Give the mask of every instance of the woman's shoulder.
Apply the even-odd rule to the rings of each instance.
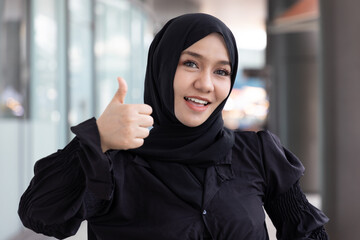
[[[233,147],[232,152],[233,161],[238,162],[242,166],[246,165],[250,165],[254,167],[253,165],[256,164],[259,168],[261,164],[261,147],[259,139],[257,132],[253,131],[235,130],[234,131],[234,137],[235,139]]]
[[[264,140],[267,141],[271,140],[272,143],[276,145],[281,145],[279,138],[274,134],[268,130],[250,131],[246,130],[236,129],[237,130],[232,130],[234,131],[235,141],[235,145],[240,145],[255,148],[260,149]]]
[[[249,166],[258,171],[266,182],[268,193],[273,196],[278,195],[285,192],[303,175],[304,167],[299,159],[295,155],[282,145],[280,139],[273,133],[267,130],[257,131],[258,132],[250,131],[245,131],[235,130],[235,141],[233,155],[234,163],[240,162],[239,166]]]
[[[238,148],[238,147],[245,148],[243,147],[254,149],[258,149],[259,147],[259,135],[258,137],[259,132],[254,131],[250,131],[238,129],[237,129],[235,130],[234,131],[235,142],[234,146]]]

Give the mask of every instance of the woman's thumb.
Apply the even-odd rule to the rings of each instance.
[[[119,87],[118,88],[117,92],[115,94],[114,99],[120,102],[120,103],[124,103],[126,94],[127,92],[127,84],[125,80],[123,78],[119,77],[117,78]]]

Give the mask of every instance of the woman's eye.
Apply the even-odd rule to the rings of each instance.
[[[230,72],[226,70],[216,70],[215,73],[216,74],[223,76],[229,76],[230,74]]]
[[[184,65],[188,67],[194,68],[198,68],[197,67],[196,63],[195,63],[191,61],[188,61],[184,62]]]

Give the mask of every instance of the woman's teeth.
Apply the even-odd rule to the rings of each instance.
[[[189,97],[185,97],[183,98],[187,101],[191,101],[196,103],[205,105],[209,104],[209,102],[202,100],[194,98]]]

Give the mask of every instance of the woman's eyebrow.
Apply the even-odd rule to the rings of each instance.
[[[187,54],[197,58],[203,59],[204,57],[201,55],[197,53],[190,51],[183,51],[182,54]]]
[[[187,54],[196,58],[200,59],[204,59],[204,55],[203,57],[202,55],[195,52],[190,51],[186,50],[187,51],[183,51],[182,54]],[[217,62],[220,63],[222,65],[227,65],[231,66],[230,62],[226,60],[221,60]]]

